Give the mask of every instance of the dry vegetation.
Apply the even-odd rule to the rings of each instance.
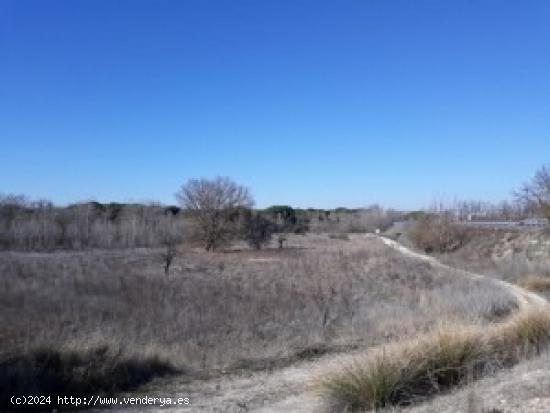
[[[389,412],[401,411],[411,413],[455,413],[459,412],[470,413],[513,413],[517,412],[528,413],[544,413],[548,411],[549,402],[548,391],[550,384],[550,354],[544,350],[541,355],[522,362],[510,369],[504,369],[446,394],[441,395],[426,403],[411,406],[405,409],[385,409]]]
[[[441,212],[435,213],[425,214],[419,217],[415,223],[411,225],[408,231],[408,237],[416,248],[429,253],[435,252],[438,253],[444,253],[456,250],[462,246],[468,239],[469,232],[465,227],[458,224],[454,216],[449,213]]]
[[[70,389],[83,393],[124,389],[137,385],[156,375],[178,372],[191,378],[216,373],[219,369],[234,370],[267,367],[332,350],[373,345],[412,336],[442,323],[484,323],[507,314],[517,306],[508,293],[482,280],[475,281],[436,271],[428,264],[409,259],[384,247],[377,241],[351,235],[348,240],[332,239],[325,235],[288,236],[287,248],[281,250],[274,245],[263,251],[251,251],[243,244],[224,251],[209,253],[183,246],[168,276],[164,275],[163,250],[147,249],[43,253],[3,252],[0,256],[0,271],[3,285],[0,291],[0,387],[5,392],[54,392]]]
[[[518,284],[522,287],[530,291],[537,292],[545,292],[550,291],[550,277],[545,277],[534,275],[528,275],[525,280],[520,280]]]
[[[469,383],[504,367],[509,367],[545,351],[550,341],[550,319],[548,309],[535,308],[482,328],[475,324],[459,326],[455,324],[437,329],[414,339],[383,346],[349,362],[340,370],[323,379],[321,386],[329,404],[329,410],[342,411],[386,408],[391,411],[420,402],[453,388]],[[495,276],[517,284],[526,289],[545,294],[550,288],[548,231],[499,230],[484,228],[469,228],[454,232],[457,227],[452,221],[435,222],[425,215],[421,220],[405,229],[405,234],[397,235],[423,251],[436,252],[439,259],[454,267]],[[453,233],[459,241],[454,248],[425,248],[423,241],[428,240],[431,245],[452,245]]]
[[[117,392],[138,387],[156,377],[176,373],[186,381],[260,369],[269,369],[330,352],[376,348],[322,382],[332,409],[355,410],[408,405],[538,353],[549,342],[550,320],[545,313],[534,311],[515,313],[520,304],[503,284],[399,253],[376,239],[356,233],[386,229],[402,215],[376,206],[361,210],[295,210],[288,206],[274,206],[262,211],[252,211],[253,200],[248,190],[226,178],[191,180],[178,193],[182,207],[86,203],[60,208],[46,202],[31,202],[21,197],[0,197],[0,291],[0,408],[6,408],[6,396],[16,394],[80,395]],[[460,226],[455,215],[441,210],[419,214],[404,236],[422,251],[434,253],[453,267],[494,274],[535,291],[550,290],[550,279],[544,247],[550,242],[518,233],[489,233]]]
[[[177,242],[188,232],[178,207],[167,207],[155,204],[132,204],[85,202],[59,208],[48,201],[32,201],[21,195],[0,195],[0,250],[35,251],[52,251],[60,249],[82,250],[93,248],[116,248],[157,247],[169,242]]]
[[[537,309],[518,314],[507,321],[490,327],[459,327],[455,326],[402,343],[392,345],[370,354],[365,358],[356,360],[322,382],[331,403],[331,410],[339,411],[377,409],[389,406],[402,406],[425,400],[433,395],[478,378],[494,370],[516,364],[520,361],[538,354],[550,343],[550,316],[547,310]]]
[[[469,229],[468,241],[459,249],[450,253],[439,255],[441,260],[456,268],[462,268],[502,279],[539,292],[547,291],[550,278],[550,234],[546,231],[528,231],[479,228]]]

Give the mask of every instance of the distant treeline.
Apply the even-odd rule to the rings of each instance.
[[[66,207],[59,207],[48,201],[30,201],[24,197],[11,195],[0,196],[0,249],[29,250],[39,250],[101,248],[122,248],[160,246],[178,237],[184,232],[180,209],[176,207],[155,205],[87,202],[70,205]]]
[[[289,206],[277,205],[265,209],[261,212],[275,223],[279,225],[282,224],[295,228],[294,232],[309,232],[360,233],[373,232],[377,229],[384,230],[388,228],[395,221],[402,219],[404,213],[390,209],[385,209],[377,205],[364,208],[351,209],[342,207],[333,209],[316,209],[312,208],[304,209],[295,209]]]
[[[116,248],[151,247],[161,246],[194,236],[192,224],[186,216],[185,211],[176,206],[165,206],[157,204],[101,203],[95,201],[78,203],[61,207],[49,201],[32,201],[21,195],[0,195],[0,249],[7,250],[40,251],[49,251],[61,249]],[[260,215],[271,222],[271,231],[299,233],[314,232],[358,232],[371,232],[378,228],[385,229],[402,216],[400,213],[375,206],[363,209],[338,208],[333,210],[319,209],[297,209],[284,205],[276,205],[257,211]]]
[[[176,243],[184,239],[193,239],[197,234],[197,229],[187,215],[187,211],[177,206],[166,206],[158,204],[83,202],[61,207],[47,201],[32,201],[21,195],[0,195],[0,250],[49,251],[61,249],[116,248],[155,247]],[[373,232],[378,229],[383,231],[399,220],[419,220],[434,211],[446,211],[461,220],[472,219],[517,219],[527,215],[526,210],[519,204],[502,203],[496,204],[462,201],[446,207],[440,205],[429,210],[404,213],[375,205],[365,208],[351,209],[342,207],[333,209],[296,208],[286,205],[275,205],[255,212],[264,219],[263,228],[272,233],[360,233]],[[242,232],[242,218],[245,214],[245,209],[236,209],[232,219],[235,225],[234,232]]]

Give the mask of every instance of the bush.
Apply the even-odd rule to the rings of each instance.
[[[420,249],[428,253],[434,252],[441,253],[454,251],[463,245],[467,240],[468,233],[466,228],[459,225],[451,214],[443,212],[435,214],[427,214],[419,218],[410,228],[408,235],[415,247]]]
[[[242,237],[249,245],[251,247],[257,250],[261,249],[265,245],[269,243],[272,237],[273,231],[273,224],[267,219],[260,214],[249,211],[244,214],[242,229]]]

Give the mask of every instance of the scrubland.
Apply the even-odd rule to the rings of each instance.
[[[288,236],[287,248],[252,251],[240,244],[212,254],[183,244],[168,276],[164,274],[161,249],[67,251],[50,253],[22,252],[1,252],[0,260],[3,286],[0,290],[1,353],[0,376],[3,393],[26,392],[110,392],[132,388],[158,375],[178,374],[191,379],[214,376],[223,370],[236,372],[281,366],[296,360],[331,352],[362,348],[414,336],[438,326],[473,323],[482,325],[506,316],[518,306],[509,293],[485,280],[472,280],[436,270],[428,264],[409,259],[362,235],[352,235],[347,239],[335,239],[325,234]]]

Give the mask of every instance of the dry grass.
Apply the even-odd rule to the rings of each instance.
[[[338,411],[351,410],[377,409],[389,406],[402,406],[423,400],[432,395],[480,377],[489,370],[511,366],[540,352],[550,341],[550,315],[546,309],[528,311],[514,316],[508,321],[487,328],[471,327],[458,328],[454,327],[424,336],[413,341],[397,344],[369,355],[365,358],[356,360],[342,370],[326,378],[322,384],[331,408]]]
[[[425,263],[407,259],[376,241],[353,237],[348,241],[330,238],[325,235],[289,236],[287,249],[272,248],[256,253],[239,244],[226,252],[210,254],[186,248],[174,262],[169,276],[164,275],[161,250],[145,249],[136,250],[41,253],[0,253],[0,380],[9,381],[15,365],[20,371],[16,375],[30,379],[18,389],[23,393],[31,387],[37,394],[48,387],[51,365],[37,362],[36,354],[50,354],[66,383],[70,383],[83,364],[93,366],[87,377],[104,377],[90,380],[90,389],[118,389],[137,385],[158,374],[179,370],[190,376],[215,374],[218,369],[262,368],[345,348],[365,347],[426,332],[444,320],[482,324],[513,311],[517,303],[506,292],[488,282],[465,279],[451,272],[441,274]],[[144,367],[123,370],[128,374],[111,374],[108,366],[129,363]],[[96,358],[98,349],[110,356]]]
[[[503,369],[446,394],[434,398],[426,403],[419,404],[405,408],[388,408],[383,411],[395,413],[399,412],[418,413],[507,413],[522,412],[539,413],[548,411],[549,400],[548,395],[548,389],[550,385],[550,354],[546,350],[541,355],[522,362],[509,369]]]
[[[469,235],[467,229],[463,226],[459,225],[451,214],[444,213],[438,214],[427,214],[421,217],[413,224],[408,228],[408,237],[412,242],[415,247],[427,253],[435,252],[440,253],[453,251],[461,247],[467,240]]]
[[[477,228],[470,228],[469,233],[469,241],[459,249],[454,252],[440,255],[439,258],[444,262],[456,268],[461,268],[503,279],[510,282],[522,285],[526,282],[528,278],[533,276],[550,279],[550,238],[544,232]]]
[[[520,280],[518,284],[522,287],[528,290],[535,292],[545,292],[550,291],[550,278],[534,275],[528,275],[524,280]]]

